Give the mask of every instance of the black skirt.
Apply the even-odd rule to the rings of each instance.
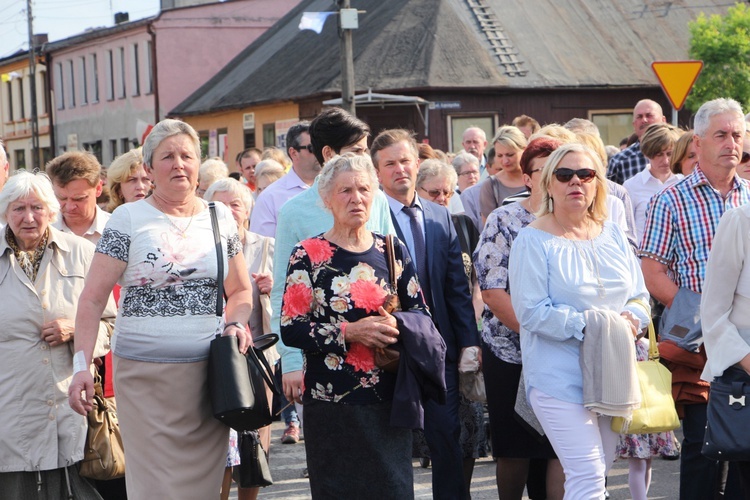
[[[514,410],[521,373],[522,365],[509,363],[499,359],[487,346],[482,346],[482,362],[489,415],[493,458],[557,458],[548,440],[544,437],[540,438],[530,432],[519,422],[520,418]]]
[[[73,465],[66,468],[61,468],[36,472],[27,472],[23,471],[0,473],[0,497],[4,500],[57,500],[69,498],[69,493],[77,500],[101,500],[102,498],[92,484],[78,474],[78,465]]]
[[[306,453],[312,499],[381,499],[385,498],[414,499],[412,458],[412,430],[389,426],[391,402],[363,405],[352,405],[315,401],[311,401],[304,404],[304,428]]]

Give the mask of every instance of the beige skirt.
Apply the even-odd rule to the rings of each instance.
[[[131,500],[161,499],[202,500],[218,497],[225,467],[229,428],[217,420],[212,415],[207,386],[207,362],[183,363],[156,363],[135,361],[113,356],[114,380],[119,419],[126,459],[126,481],[128,496]]]

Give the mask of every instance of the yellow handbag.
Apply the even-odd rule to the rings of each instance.
[[[623,434],[648,434],[668,431],[676,429],[680,424],[671,391],[672,379],[671,372],[659,362],[659,356],[658,345],[652,321],[648,326],[649,338],[649,355],[647,360],[637,362],[636,368],[641,392],[641,406],[633,412],[632,418],[629,424],[623,417],[613,417],[610,428],[615,432]]]

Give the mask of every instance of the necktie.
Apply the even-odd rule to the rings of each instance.
[[[423,289],[426,298],[430,295],[426,292],[429,288],[429,276],[427,268],[427,262],[424,235],[418,220],[418,210],[417,206],[409,207],[404,206],[402,210],[409,216],[411,233],[413,238],[414,254],[412,257],[415,263],[420,284]]]

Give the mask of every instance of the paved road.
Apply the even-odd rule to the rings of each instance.
[[[274,485],[261,490],[260,499],[271,499],[299,500],[311,498],[308,480],[302,477],[305,466],[304,441],[294,445],[283,445],[279,442],[284,426],[276,421],[272,426],[271,465]],[[666,461],[656,457],[653,461],[653,473],[652,486],[649,493],[649,499],[678,499],[679,461]],[[472,500],[489,499],[496,499],[495,464],[489,457],[477,460],[471,489]],[[627,461],[617,461],[610,473],[608,485],[612,500],[626,500],[631,498],[627,484],[628,474]],[[415,496],[419,499],[431,499],[431,469],[422,469],[417,461],[414,461]],[[231,498],[236,500],[236,492],[233,490]]]

